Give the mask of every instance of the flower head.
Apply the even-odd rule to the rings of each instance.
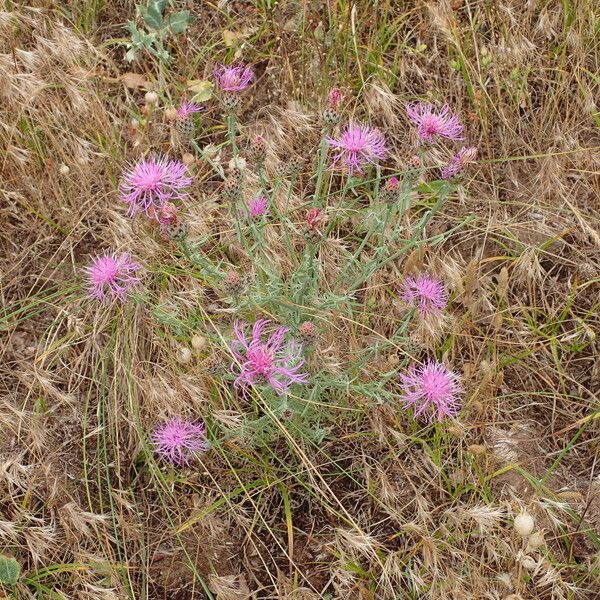
[[[328,98],[328,107],[332,109],[336,110],[340,104],[343,98],[342,91],[338,88],[334,87],[329,91]]]
[[[248,201],[247,207],[250,218],[255,218],[263,215],[266,213],[268,205],[268,199],[264,196],[259,196]]]
[[[250,142],[249,149],[249,153],[253,159],[257,162],[262,162],[266,159],[267,153],[267,146],[266,141],[263,137],[259,135],[255,135]]]
[[[448,105],[443,105],[438,111],[432,104],[418,102],[407,106],[406,111],[409,118],[417,127],[417,132],[420,138],[425,141],[430,142],[438,135],[442,137],[454,140],[462,140],[463,127],[458,118],[451,113]]]
[[[306,212],[305,221],[307,228],[311,230],[317,230],[321,224],[325,221],[325,215],[321,209],[317,207],[310,209]]]
[[[442,179],[448,179],[456,175],[462,171],[466,165],[474,161],[477,155],[477,147],[462,147],[457,154],[453,156],[447,164],[442,168],[441,173]]]
[[[84,268],[87,279],[87,287],[89,297],[103,302],[107,302],[116,299],[122,302],[127,300],[130,290],[140,282],[140,278],[136,276],[136,272],[141,269],[141,265],[130,257],[128,253],[117,254],[113,252],[107,252],[100,256],[93,258],[91,264]]]
[[[162,458],[176,465],[183,465],[188,464],[196,452],[203,452],[208,450],[209,444],[206,438],[206,428],[202,423],[187,421],[177,418],[173,418],[159,425],[154,431],[151,436],[151,440],[155,450]]]
[[[394,191],[398,190],[400,186],[400,182],[397,176],[391,176],[385,183],[385,188],[389,190]]]
[[[255,322],[252,328],[252,335],[249,340],[246,336],[244,325],[237,320],[234,324],[234,330],[236,337],[231,346],[231,350],[236,360],[231,366],[231,371],[237,375],[234,385],[240,387],[267,383],[280,395],[284,394],[293,383],[307,383],[307,374],[298,372],[304,364],[304,359],[300,357],[302,346],[291,339],[287,344],[283,341],[288,331],[288,327],[279,327],[269,336],[265,337],[265,330],[269,324],[269,320],[262,319]]]
[[[425,414],[429,423],[435,419],[441,421],[445,417],[453,417],[460,411],[460,402],[459,397],[463,390],[460,381],[460,376],[447,368],[444,364],[431,359],[423,365],[411,365],[407,373],[399,376],[402,389],[401,401],[405,403],[405,408],[412,406],[415,410],[415,418]]]
[[[187,166],[180,162],[164,156],[156,156],[152,155],[148,158],[144,158],[126,170],[123,175],[120,186],[120,195],[122,200],[129,205],[128,215],[132,216],[141,210],[149,217],[156,218],[160,210],[166,202],[185,199],[189,194],[183,190],[191,185],[193,179],[188,176]]]
[[[216,65],[214,71],[214,77],[217,84],[223,92],[239,92],[244,90],[248,87],[254,76],[254,72],[250,66],[234,66]]]
[[[442,280],[436,279],[422,273],[414,277],[410,276],[406,278],[400,291],[400,298],[408,304],[418,309],[419,313],[424,317],[428,315],[437,313],[445,308],[448,302],[448,293]]]
[[[345,128],[338,139],[327,137],[326,139],[329,145],[339,151],[333,157],[332,167],[334,167],[340,162],[344,163],[350,174],[361,173],[364,165],[382,160],[387,156],[387,150],[384,137],[378,130],[365,125],[350,124]]]
[[[184,119],[195,113],[201,112],[204,109],[196,103],[192,101],[183,101],[179,107],[177,111],[177,115],[180,119]]]
[[[380,197],[382,201],[388,203],[392,203],[399,199],[400,185],[401,187],[400,181],[397,177],[393,176],[386,180],[384,185],[380,193]]]

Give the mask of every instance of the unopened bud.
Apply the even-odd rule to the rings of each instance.
[[[313,323],[309,321],[304,321],[299,327],[298,331],[300,339],[306,344],[309,345],[313,343],[317,338],[319,333],[317,328]]]
[[[526,512],[522,512],[515,518],[514,523],[514,528],[516,532],[520,535],[524,537],[531,535],[534,529],[535,524],[532,516]]]
[[[170,121],[174,121],[178,119],[178,113],[177,109],[173,107],[170,107],[166,109],[164,114],[165,114],[166,119]]]
[[[180,363],[185,364],[190,362],[192,357],[191,351],[188,347],[184,346],[180,346],[177,351],[177,359]]]
[[[255,135],[252,139],[249,146],[249,152],[250,156],[254,161],[258,163],[262,163],[266,159],[267,153],[267,148],[266,143],[263,137],[259,135]]]
[[[537,531],[530,536],[528,540],[527,547],[527,551],[534,551],[538,549],[543,546],[545,542],[544,537],[542,531]]]
[[[386,180],[380,195],[382,201],[386,203],[390,204],[398,200],[399,193],[400,187],[400,182],[397,177],[393,176]]]
[[[195,351],[199,351],[203,350],[206,347],[207,343],[207,339],[199,335],[194,335],[192,338],[191,342],[192,346]]]
[[[235,271],[232,270],[227,272],[224,281],[224,286],[226,290],[230,293],[234,295],[239,294],[243,287],[243,283],[242,279],[239,274]]]
[[[68,175],[70,173],[70,169],[68,165],[64,164],[61,164],[59,168],[59,173],[64,176]]]
[[[153,105],[157,104],[158,100],[158,95],[156,92],[152,91],[148,91],[145,95],[145,100],[146,104]]]

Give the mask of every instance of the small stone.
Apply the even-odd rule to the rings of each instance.
[[[61,164],[59,168],[59,173],[64,176],[68,175],[70,173],[70,169],[68,165],[64,164]]]

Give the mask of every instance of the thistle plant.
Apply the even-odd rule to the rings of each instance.
[[[456,185],[450,180],[476,158],[475,148],[461,147],[446,165],[438,165],[439,180],[433,180],[415,203],[420,179],[426,176],[427,146],[418,147],[419,161],[408,158],[408,169],[399,168],[389,157],[394,140],[372,124],[344,119],[340,90],[331,89],[312,173],[304,173],[305,157],[298,155],[281,157],[277,169],[269,171],[266,140],[260,134],[249,138],[240,153],[238,122],[241,96],[254,79],[253,69],[245,65],[215,66],[214,78],[227,126],[227,136],[221,143],[228,170],[213,162],[194,140],[194,117],[202,108],[193,102],[183,101],[177,112],[177,129],[188,138],[199,162],[205,160],[216,176],[224,179],[216,198],[230,218],[232,252],[228,256],[243,255],[246,267],[229,259],[216,262],[208,240],[192,236],[184,226],[189,212],[193,177],[185,164],[163,154],[151,154],[125,168],[118,191],[129,216],[144,215],[149,226],[158,223],[161,239],[179,247],[183,256],[229,308],[233,320],[231,328],[221,327],[213,342],[231,360],[229,369],[214,374],[256,406],[244,421],[244,430],[262,442],[277,434],[277,419],[296,434],[321,438],[335,418],[323,398],[332,394],[358,393],[375,402],[388,402],[400,409],[412,406],[415,419],[438,420],[458,414],[462,392],[459,376],[439,362],[411,363],[410,351],[391,373],[368,383],[362,380],[362,371],[372,358],[393,346],[411,348],[411,336],[420,322],[442,316],[448,309],[448,290],[441,279],[425,272],[406,276],[397,292],[406,309],[393,335],[348,360],[345,370],[333,372],[321,367],[318,357],[322,335],[316,315],[335,320],[340,315],[352,315],[358,308],[358,295],[372,279],[388,272],[388,267],[426,244],[434,248],[468,221],[464,219],[447,232],[429,235],[429,225],[443,209]],[[407,107],[407,116],[421,143],[463,140],[463,126],[447,105],[439,109],[418,102]],[[194,452],[207,449],[202,428],[177,419],[159,427],[151,437],[158,453],[174,464],[185,464]],[[125,297],[138,280],[136,264],[127,258],[107,274],[96,265],[87,269],[95,283],[89,288],[96,297]],[[321,256],[357,215],[366,225],[349,235],[347,247],[340,255],[337,276],[326,277]],[[167,319],[163,310],[159,321],[181,335],[180,322]],[[227,437],[235,434],[223,427],[220,434]],[[272,244],[282,260],[274,261]]]

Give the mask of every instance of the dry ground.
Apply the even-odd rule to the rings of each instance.
[[[165,67],[143,53],[131,66],[124,61],[125,22],[135,18],[135,3],[127,0],[3,1],[0,22],[1,257],[0,374],[0,551],[22,563],[20,584],[4,593],[15,598],[223,599],[600,598],[599,353],[600,260],[599,9],[592,0],[407,2],[362,0],[187,2],[198,18],[187,33],[169,40],[172,62]],[[448,101],[462,116],[480,159],[432,225],[431,236],[469,220],[443,243],[389,264],[354,298],[351,311],[314,308],[312,315],[322,331],[310,367],[348,385],[323,387],[312,422],[294,429],[260,414],[232,390],[231,381],[216,368],[237,309],[222,289],[140,222],[127,219],[115,191],[123,164],[153,148],[180,156],[184,151],[163,110],[183,96],[189,81],[209,77],[214,63],[238,57],[254,65],[258,76],[240,118],[242,138],[260,131],[269,142],[269,162],[300,152],[306,166],[291,194],[292,207],[302,206],[319,137],[318,108],[331,84],[345,89],[348,113],[378,125],[394,147],[385,169],[402,171],[415,148],[402,106],[413,99]],[[375,394],[377,379],[434,350],[463,374],[467,394],[458,420],[430,428],[414,423],[392,398]],[[454,298],[442,338],[434,341],[413,331],[411,344],[386,344],[402,313],[394,292],[403,274],[421,264],[445,278]],[[195,162],[194,196],[185,216],[213,264],[251,272],[255,266],[232,237],[230,217],[216,194],[222,182],[202,160]],[[130,306],[106,310],[86,301],[81,290],[81,268],[94,253],[113,247],[132,251],[151,274],[143,296]],[[215,444],[196,467],[175,472],[151,458],[146,435],[158,419],[178,414],[197,415],[206,420]],[[327,280],[335,277],[362,233],[359,217],[350,217],[324,242],[319,258]],[[227,138],[217,103],[208,101],[198,145],[219,144]],[[270,264],[286,274],[294,269],[277,228],[269,228]],[[541,535],[527,541],[513,531],[513,517],[526,508]],[[250,298],[240,311],[247,319],[265,314],[259,298]],[[147,111],[143,97],[148,86],[160,93],[159,106]],[[217,158],[226,168],[230,156],[226,147]]]

